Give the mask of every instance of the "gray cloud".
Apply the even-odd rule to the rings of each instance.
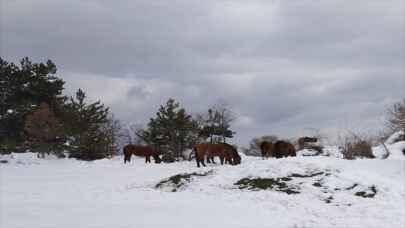
[[[84,88],[92,100],[101,99],[112,108],[117,117],[127,122],[143,123],[170,97],[177,98],[190,112],[203,112],[210,105],[219,102],[227,102],[240,118],[234,125],[238,135],[234,142],[244,144],[252,137],[272,133],[288,136],[304,134],[306,129],[341,129],[349,127],[376,130],[381,128],[381,118],[387,105],[405,96],[405,31],[404,4],[401,0],[344,2],[311,0],[301,1],[213,1],[100,1],[93,0],[51,1],[5,0],[0,4],[1,15],[0,56],[14,62],[26,55],[40,62],[50,57],[60,68],[59,74],[68,82],[67,90],[70,94],[79,87]]]

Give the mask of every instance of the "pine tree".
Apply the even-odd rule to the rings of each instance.
[[[19,66],[7,62],[0,58],[0,144],[7,150],[16,150],[16,145],[20,145],[24,140],[24,119],[26,115],[30,113],[43,102],[49,104],[52,109],[56,110],[58,105],[63,102],[64,96],[62,96],[64,81],[56,76],[56,67],[54,63],[49,60],[45,63],[33,63],[27,58],[22,59]],[[14,143],[14,148],[8,148],[7,145],[9,145]]]
[[[99,101],[89,104],[85,102],[86,95],[80,88],[76,94],[75,98],[71,97],[70,102],[66,104],[64,116],[64,123],[68,132],[71,137],[69,142],[70,148],[69,147],[70,157],[76,158],[84,160],[91,160],[98,159],[113,155],[116,152],[111,149],[114,143],[111,139],[110,132],[105,128],[108,128],[108,121],[109,108],[107,108]]]
[[[195,144],[197,140],[199,131],[197,122],[187,113],[185,109],[180,107],[180,104],[173,99],[169,99],[164,106],[160,106],[155,118],[151,118],[146,129],[138,131],[137,135],[149,144],[157,148],[163,153],[163,160],[168,162],[180,158],[184,158],[183,153],[185,149],[192,148]]]

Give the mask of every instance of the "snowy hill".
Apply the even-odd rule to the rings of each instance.
[[[91,162],[85,162],[68,159],[38,159],[34,153],[2,155],[0,159],[9,163],[0,163],[1,183],[0,187],[1,205],[1,213],[0,227],[197,227],[405,227],[405,161],[401,159],[382,160],[378,159],[346,160],[330,157],[302,157],[264,160],[260,158],[244,156],[240,166],[228,166],[212,165],[198,170],[194,162],[183,162],[168,164],[145,164],[143,159],[136,159],[130,164],[124,165],[122,157]]]

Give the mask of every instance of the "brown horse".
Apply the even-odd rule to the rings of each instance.
[[[128,144],[130,145],[126,145],[123,149],[124,155],[124,163],[132,161],[131,160],[131,156],[134,155],[138,156],[145,157],[145,163],[149,163],[151,162],[150,157],[152,156],[154,159],[156,164],[161,162],[160,156],[159,158],[159,152],[151,147],[150,146],[146,146],[136,145]]]
[[[232,154],[232,163],[229,163],[235,165],[241,164],[241,157],[237,151],[237,149],[233,146],[228,144],[224,144],[230,147]]]
[[[223,165],[225,160],[233,164],[233,151],[231,147],[234,149],[232,146],[224,144],[217,144],[201,143],[203,144],[198,144],[194,147],[194,151],[196,156],[197,167],[200,167],[200,162],[203,166],[207,166],[205,164],[204,159],[207,158],[207,161],[213,161],[214,156],[216,156],[220,157],[221,165]]]
[[[231,158],[229,161],[229,158],[225,157],[225,164],[227,164],[236,165],[241,164],[241,157],[237,151],[237,149],[233,146],[227,143],[219,143],[222,145],[227,148],[230,153],[231,156],[230,157]],[[210,160],[207,160],[208,164],[209,163],[208,161]]]
[[[274,145],[272,142],[270,142],[265,141],[260,144],[261,154],[262,152],[262,158],[264,159],[270,157],[274,156],[273,155]]]
[[[277,158],[280,158],[290,156],[296,156],[296,151],[294,146],[290,143],[285,141],[280,140],[276,142],[275,142],[273,150],[273,156]]]

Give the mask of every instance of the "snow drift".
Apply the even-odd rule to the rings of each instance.
[[[198,170],[194,162],[181,162],[169,164],[145,164],[143,159],[136,159],[130,164],[124,165],[122,157],[88,162],[66,159],[38,159],[34,153],[2,155],[0,160],[7,160],[7,163],[0,163],[1,182],[0,189],[0,227],[188,227],[405,227],[405,160],[393,158],[384,160],[375,159],[345,160],[333,157],[301,157],[263,160],[260,158],[243,156],[241,166],[213,165]],[[297,193],[288,194],[290,190]]]

